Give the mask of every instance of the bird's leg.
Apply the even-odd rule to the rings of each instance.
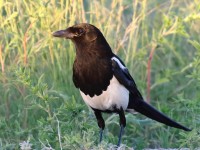
[[[104,129],[100,128],[99,135],[99,142],[100,144],[102,140],[103,130]]]
[[[126,120],[125,116],[124,111],[121,107],[119,111],[118,114],[119,112],[120,122],[120,131],[118,139],[118,143],[117,146],[119,147],[121,143],[121,139],[124,131],[124,129],[126,125]]]
[[[100,136],[99,134],[100,140],[100,144],[102,140],[102,137],[103,131],[105,127],[105,123],[101,113],[99,110],[94,110],[95,115],[98,123],[98,125],[100,129]]]

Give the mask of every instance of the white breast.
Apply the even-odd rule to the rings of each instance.
[[[90,97],[89,95],[85,95],[81,90],[80,92],[82,97],[86,104],[93,108],[100,110],[113,110],[113,106],[114,106],[119,109],[122,107],[125,111],[128,105],[129,97],[129,92],[124,86],[119,83],[117,79],[113,76],[113,77],[110,82],[110,84],[105,92],[104,90],[103,93],[101,95],[97,96]]]

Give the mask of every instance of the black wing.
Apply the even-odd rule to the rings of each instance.
[[[183,126],[180,124],[174,121],[162,113],[157,110],[153,107],[144,101],[139,91],[138,90],[136,85],[133,79],[126,68],[120,68],[120,66],[118,63],[118,62],[113,59],[112,62],[112,67],[114,75],[120,83],[126,87],[130,93],[129,100],[128,108],[126,109],[133,109],[138,112],[152,119],[165,124],[169,126],[181,129],[186,131],[190,131],[192,130],[188,128]],[[121,62],[122,62],[119,58],[115,57]]]

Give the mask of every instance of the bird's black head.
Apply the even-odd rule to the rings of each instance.
[[[81,42],[79,41],[86,43],[88,43],[96,40],[99,33],[100,32],[99,29],[94,26],[90,24],[84,23],[80,23],[82,24],[78,24],[68,28],[64,30],[60,30],[53,33],[54,38],[55,37],[58,37],[63,38],[70,39],[74,42],[76,43],[77,42]]]
[[[62,38],[71,39],[75,45],[76,49],[76,53],[79,58],[80,55],[82,59],[85,56],[86,59],[89,55],[104,57],[111,57],[113,54],[111,49],[109,45],[101,32],[98,28],[93,25],[86,23],[80,23],[82,24],[77,24],[64,30],[60,30],[53,33],[53,36]]]

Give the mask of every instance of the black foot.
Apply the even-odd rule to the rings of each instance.
[[[120,131],[118,139],[118,143],[117,146],[119,147],[121,143],[121,139],[124,132],[124,126],[122,124],[120,127]]]

